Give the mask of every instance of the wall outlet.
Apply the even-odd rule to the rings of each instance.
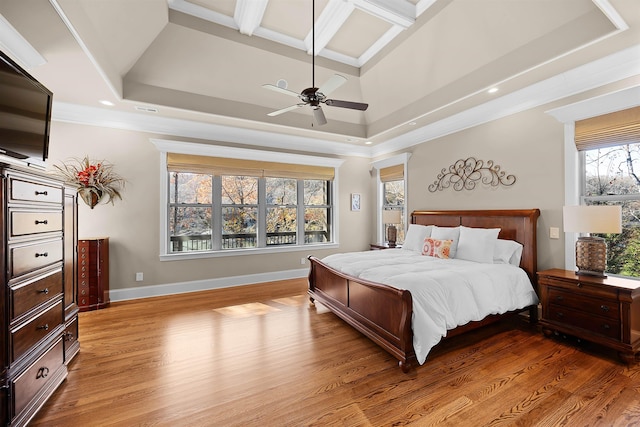
[[[559,228],[557,227],[550,227],[550,234],[549,234],[551,239],[559,239]]]
[[[300,260],[300,264],[303,265],[305,265],[306,261],[306,258],[304,257],[303,256]]]
[[[144,281],[143,280],[143,272],[138,272],[137,271],[135,280],[138,282]]]

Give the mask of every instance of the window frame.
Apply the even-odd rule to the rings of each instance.
[[[409,211],[408,206],[409,202],[408,191],[408,163],[411,153],[404,153],[387,158],[370,163],[376,171],[376,220],[376,242],[386,242],[385,226],[382,222],[382,211],[385,207],[384,202],[384,184],[381,180],[380,173],[380,169],[399,165],[403,165],[404,189],[405,200],[404,205],[402,222],[408,227]]]
[[[339,168],[345,160],[324,157],[258,150],[169,140],[149,139],[160,153],[159,172],[160,193],[159,202],[159,256],[161,261],[171,261],[183,259],[213,258],[217,257],[251,255],[266,253],[305,251],[314,248],[328,249],[339,247],[339,197],[337,197],[339,185]],[[236,249],[221,249],[217,240],[220,234],[221,220],[218,215],[213,215],[212,222],[212,250],[174,253],[170,251],[168,229],[169,196],[168,191],[169,173],[167,167],[167,153],[187,154],[205,156],[262,161],[282,162],[293,164],[330,167],[334,168],[334,179],[330,181],[331,211],[331,243],[304,244],[304,239],[298,239],[298,243],[294,245],[283,245]],[[220,195],[213,193],[214,200]],[[267,209],[263,202],[263,207],[258,209]]]

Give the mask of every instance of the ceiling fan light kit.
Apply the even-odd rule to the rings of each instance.
[[[368,104],[356,102],[331,99],[326,98],[329,94],[344,84],[347,80],[343,75],[335,74],[319,88],[315,86],[315,0],[312,3],[312,87],[304,89],[300,94],[289,90],[281,84],[282,79],[277,82],[277,85],[268,84],[264,84],[263,87],[286,95],[298,97],[302,102],[267,114],[272,117],[288,112],[307,105],[311,106],[315,123],[318,126],[328,123],[320,104],[324,104],[330,106],[364,111],[368,108]]]

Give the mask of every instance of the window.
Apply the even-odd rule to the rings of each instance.
[[[599,148],[583,151],[581,155],[584,170],[583,187],[583,199],[585,204],[609,204],[622,205],[622,234],[598,235],[606,239],[608,248],[607,255],[607,272],[611,274],[617,274],[625,276],[640,277],[640,143],[603,148]]]
[[[622,206],[622,234],[599,235],[607,240],[607,273],[640,278],[640,108],[636,108],[576,122],[575,141],[580,154],[582,174],[581,197],[584,204],[613,204]]]
[[[167,210],[163,245],[166,256],[192,254],[196,256],[211,256],[236,253],[240,253],[244,250],[258,251],[279,250],[313,244],[334,244],[335,240],[333,189],[336,184],[336,166],[343,161],[304,156],[304,160],[315,165],[283,163],[257,160],[251,156],[269,159],[269,155],[251,150],[235,150],[243,159],[172,153],[167,153],[165,173]],[[294,154],[284,156],[298,158]]]
[[[404,192],[405,184],[404,179],[396,180],[384,182],[382,183],[383,189],[383,203],[382,210],[398,210],[400,213],[401,224],[383,224],[387,227],[393,225],[397,227],[397,243],[400,244],[404,242],[405,231],[406,227],[405,222],[405,190]],[[385,229],[385,236],[386,234],[386,227]]]
[[[377,218],[378,224],[378,241],[383,242],[387,242],[387,229],[389,225],[395,225],[397,229],[397,244],[401,244],[404,242],[408,212],[406,212],[406,196],[407,182],[405,178],[405,172],[410,154],[406,153],[373,163],[374,168],[378,169],[378,184],[379,188],[378,197],[378,203],[379,209]],[[386,210],[396,210],[400,212],[400,222],[397,224],[383,224],[383,212]]]

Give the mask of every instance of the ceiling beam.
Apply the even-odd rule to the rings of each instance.
[[[312,29],[305,38],[305,44],[308,54],[312,54],[313,41],[312,39],[315,30],[315,55],[322,51],[342,26],[346,20],[354,10],[353,2],[341,0],[330,0],[316,21]]]
[[[251,36],[256,29],[259,28],[263,18],[269,0],[237,0],[234,15],[234,19],[239,29],[240,33]]]

